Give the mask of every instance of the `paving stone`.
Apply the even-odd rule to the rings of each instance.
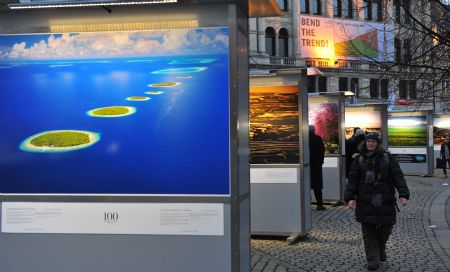
[[[252,252],[252,262],[251,271],[358,271],[367,271],[361,233],[360,224],[355,221],[353,211],[344,206],[333,207],[328,206],[326,211],[316,211],[313,205],[312,210],[313,227],[306,237],[296,244],[290,245],[285,241],[285,237],[265,239],[259,237],[251,240]],[[379,271],[449,271],[450,258],[442,248],[442,244],[437,239],[429,225],[430,208],[433,198],[441,192],[449,188],[442,186],[443,180],[439,178],[429,178],[406,176],[411,193],[411,202],[398,213],[397,221],[387,246],[388,261],[381,266]],[[447,221],[450,225],[450,197],[444,208]]]

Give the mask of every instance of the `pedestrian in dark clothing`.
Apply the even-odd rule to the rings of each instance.
[[[322,188],[323,190],[323,181],[322,166],[324,162],[325,149],[323,140],[319,135],[315,134],[315,128],[312,124],[309,127],[309,139],[310,161],[310,178],[311,188],[313,191],[316,199],[317,205],[317,210],[324,210],[326,209],[323,205]]]
[[[450,169],[450,135],[448,135],[445,139],[441,146],[440,153],[440,155],[443,160],[443,166],[444,178],[446,178],[448,177],[446,169],[447,164],[448,164]]]
[[[346,145],[346,176],[348,179],[348,174],[350,170],[351,164],[353,160],[353,159],[359,152],[358,148],[365,139],[365,134],[363,130],[359,128],[355,128],[354,134],[351,138],[347,140]]]
[[[360,155],[355,158],[352,163],[344,196],[344,198],[350,208],[356,208],[355,213],[357,221],[361,223],[365,252],[369,270],[374,270],[378,269],[380,262],[386,261],[387,257],[385,251],[387,241],[391,233],[393,226],[396,222],[396,208],[395,189],[397,189],[401,205],[405,206],[408,202],[410,194],[402,171],[396,158],[385,152],[381,145],[381,137],[376,133],[371,133],[366,136],[366,140],[361,147]]]

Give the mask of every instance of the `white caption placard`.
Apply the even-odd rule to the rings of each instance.
[[[338,158],[336,157],[325,157],[324,160],[324,165],[323,163],[322,167],[327,168],[337,168],[338,166]]]
[[[199,235],[224,236],[224,205],[220,203],[66,203],[28,202],[2,202],[1,231],[5,233],[66,233],[99,234],[142,234],[165,235]]]
[[[297,172],[299,168],[251,168],[250,171],[250,182],[253,183],[297,183],[298,176]]]
[[[393,154],[422,154],[422,155],[427,153],[426,150],[426,148],[389,148],[389,152],[390,152]]]

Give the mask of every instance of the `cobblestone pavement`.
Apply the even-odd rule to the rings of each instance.
[[[326,211],[312,211],[313,228],[306,237],[301,239],[298,243],[289,246],[284,237],[254,237],[251,242],[252,250],[251,271],[353,271],[366,271],[366,264],[360,226],[354,219],[353,211],[344,206],[333,207],[328,206]],[[387,262],[383,263],[378,271],[418,271],[435,272],[450,271],[450,253],[442,248],[449,248],[450,245],[443,245],[442,241],[430,225],[430,211],[433,207],[433,200],[438,194],[450,191],[450,186],[444,185],[450,181],[440,178],[441,174],[437,173],[433,178],[414,177],[410,176],[406,177],[411,193],[410,204],[403,208],[398,214],[396,224],[387,245]],[[442,207],[450,226],[450,197]]]

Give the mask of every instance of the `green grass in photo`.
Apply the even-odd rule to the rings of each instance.
[[[388,146],[427,146],[427,127],[421,127],[419,128],[388,128]]]

